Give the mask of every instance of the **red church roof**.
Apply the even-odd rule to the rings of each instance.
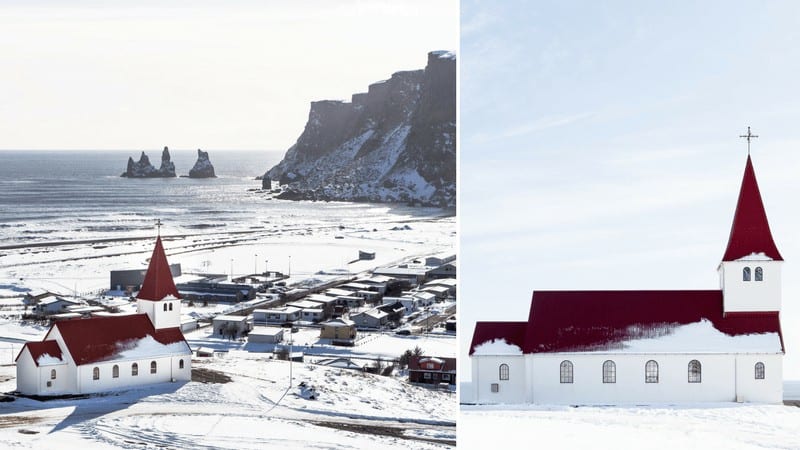
[[[63,361],[62,353],[60,348],[55,340],[46,340],[42,342],[28,342],[25,344],[15,360],[16,362],[23,353],[25,347],[27,347],[36,366],[40,366],[38,359],[45,354]]]
[[[121,351],[125,350],[124,345],[151,335],[158,342],[165,345],[186,341],[179,327],[156,330],[146,313],[135,315],[104,317],[94,317],[86,319],[63,321],[56,322],[50,330],[44,339],[48,339],[55,328],[60,332],[68,351],[77,365],[82,365],[111,359]],[[186,344],[186,353],[190,352],[189,344]]]
[[[621,349],[623,342],[668,334],[676,327],[708,320],[715,329],[730,336],[778,332],[783,350],[783,341],[778,312],[744,313],[723,315],[722,294],[720,290],[694,291],[534,291],[528,322],[478,322],[469,354],[474,352],[475,347],[491,339],[504,338],[507,342],[517,345],[526,353],[612,351]],[[520,328],[524,328],[524,338],[520,339]]]
[[[748,255],[762,252],[774,260],[783,260],[773,240],[752,164],[750,156],[748,155],[734,218],[726,251],[723,257],[722,261],[733,261]]]
[[[154,301],[159,301],[170,295],[176,298],[181,298],[175,285],[163,247],[160,236],[158,236],[142,286],[137,296],[138,299]]]

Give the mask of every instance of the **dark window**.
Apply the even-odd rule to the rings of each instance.
[[[134,376],[138,376],[138,365],[137,363],[133,363],[131,367],[131,375]]]
[[[55,369],[51,369],[50,375],[50,379],[52,380],[56,379],[56,376],[57,374]]]
[[[566,360],[561,362],[560,367],[560,383],[573,383],[573,365],[570,361]]]
[[[442,376],[442,380],[444,380],[449,381],[450,379],[450,374],[443,374]]]
[[[163,306],[163,311],[167,311],[167,305],[166,302]]]
[[[179,361],[179,369],[184,369],[184,360],[182,359],[180,360]]]
[[[509,366],[506,364],[501,364],[499,367],[499,376],[500,380],[509,380]]]
[[[156,374],[157,372],[157,363],[154,361],[152,361],[150,365],[150,373],[152,374]]]
[[[645,370],[646,374],[645,379],[646,383],[659,383],[659,369],[658,364],[655,360],[651,360],[646,363]]]
[[[491,386],[491,392],[494,393],[498,393],[499,391],[499,384],[497,383],[492,383]]]
[[[743,270],[743,281],[751,281],[751,270],[749,267],[745,267]]]
[[[431,379],[431,374],[432,373],[426,372],[423,374],[423,378],[426,379]]]
[[[755,379],[765,379],[765,367],[764,363],[760,362],[755,363]]]
[[[98,367],[94,367],[93,370],[93,380],[99,380],[100,376],[100,372]]]
[[[169,303],[169,311],[172,311],[173,309],[173,304],[171,303]]]
[[[112,368],[112,377],[114,378],[118,378],[119,376],[119,367],[118,365],[114,365]]]
[[[701,363],[696,360],[691,360],[688,365],[688,383],[701,383]]]
[[[754,276],[755,281],[763,281],[763,269],[760,267],[756,267],[755,270],[755,278]]]
[[[616,366],[614,362],[610,360],[608,360],[603,363],[603,383],[616,383]]]

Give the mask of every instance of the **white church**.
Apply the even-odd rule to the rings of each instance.
[[[97,317],[60,321],[54,324],[41,342],[27,342],[16,358],[17,378],[17,391],[23,394],[45,396],[92,393],[123,389],[141,385],[191,379],[191,350],[180,329],[180,298],[172,277],[159,235],[141,289],[137,296],[137,314],[132,315]]]
[[[588,405],[616,404],[712,402],[782,402],[782,364],[784,348],[780,322],[782,258],[773,240],[751,161],[748,155],[727,248],[719,266],[720,290],[636,291],[534,291],[528,320],[524,322],[477,322],[470,348],[474,402],[483,404],[516,403]]]

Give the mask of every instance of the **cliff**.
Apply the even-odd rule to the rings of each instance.
[[[213,165],[210,162],[208,153],[198,149],[198,158],[192,169],[189,172],[189,178],[214,178],[216,177]]]
[[[441,51],[428,53],[428,63],[424,70],[395,72],[390,79],[370,85],[367,93],[353,94],[351,102],[325,100],[312,102],[306,127],[296,143],[288,150],[283,160],[264,175],[284,186],[280,197],[291,199],[396,202],[447,207],[455,207],[456,147],[456,61],[453,53]]]
[[[150,162],[148,156],[142,152],[138,162],[134,162],[133,158],[129,157],[126,171],[121,174],[122,177],[141,178],[168,177],[176,177],[175,169],[174,165],[171,161],[168,147],[164,147],[162,154],[162,160],[160,168],[156,169]]]

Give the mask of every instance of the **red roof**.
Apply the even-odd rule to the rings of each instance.
[[[46,354],[52,357],[60,359],[63,361],[61,349],[60,348],[55,340],[47,340],[42,342],[27,342],[14,361],[18,360],[24,350],[25,347],[27,347],[36,365],[39,366],[38,358]]]
[[[93,317],[85,319],[56,322],[48,333],[45,339],[49,337],[52,332],[53,328],[57,328],[65,343],[68,351],[77,365],[82,365],[111,359],[119,352],[123,350],[126,343],[143,338],[149,335],[162,344],[166,345],[179,342],[186,342],[179,327],[156,330],[146,313],[133,315],[106,317]],[[187,343],[186,351],[190,350]]]
[[[409,359],[409,363],[408,367],[409,371],[426,371],[449,372],[456,372],[456,358],[442,357],[433,357],[425,355],[420,356],[413,356]],[[429,362],[429,360],[437,360],[441,360],[441,364],[433,361],[437,369],[428,369],[421,367],[420,362]]]
[[[158,236],[142,286],[137,296],[138,299],[154,301],[159,301],[170,295],[176,298],[181,298],[175,285],[163,247],[160,236]]]
[[[744,313],[723,315],[722,294],[720,290],[692,291],[534,291],[528,322],[478,322],[469,354],[474,352],[475,346],[492,339],[504,338],[507,342],[520,346],[524,353],[572,352],[587,351],[611,351],[621,348],[622,342],[665,334],[677,326],[699,322],[704,319],[710,321],[716,329],[730,336],[775,332],[780,336],[782,350],[783,341],[778,312]],[[524,328],[524,338],[520,339],[520,328]]]
[[[748,155],[734,218],[726,251],[722,259],[724,261],[733,261],[748,255],[762,252],[774,260],[783,260],[773,240],[752,164],[750,156]]]

